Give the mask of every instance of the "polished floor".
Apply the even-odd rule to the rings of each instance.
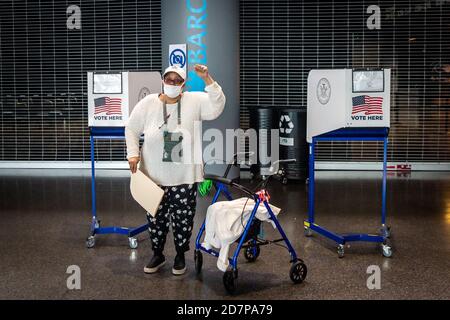
[[[197,278],[193,269],[193,249],[187,255],[188,273],[180,277],[172,276],[170,271],[174,252],[171,235],[165,252],[169,263],[156,275],[146,275],[142,271],[150,256],[150,245],[147,233],[139,235],[139,247],[135,250],[130,249],[126,237],[116,235],[99,235],[94,249],[85,248],[85,239],[89,231],[90,215],[90,170],[0,170],[0,299],[450,299],[450,173],[436,173],[416,172],[404,175],[390,174],[387,195],[388,224],[392,227],[393,258],[384,258],[380,253],[379,246],[372,243],[354,243],[346,247],[345,258],[338,259],[335,244],[316,235],[310,238],[304,237],[302,220],[307,216],[307,191],[304,184],[292,182],[285,186],[273,181],[271,188],[272,203],[284,209],[279,219],[298,254],[308,266],[307,280],[299,285],[292,284],[289,278],[289,254],[283,247],[271,245],[262,248],[260,257],[253,263],[247,263],[243,257],[239,265],[238,294],[231,297],[226,294],[222,282],[222,276],[212,256],[204,256],[204,267],[201,277]],[[380,224],[381,181],[379,172],[318,172],[316,217],[319,224],[337,232],[377,232]],[[129,188],[129,175],[127,171],[105,171],[98,171],[98,193],[97,206],[102,225],[135,226],[145,223],[144,211],[131,199]],[[78,265],[81,271],[81,290],[68,290],[66,269],[71,265]],[[367,288],[367,268],[372,265],[379,266],[381,273],[381,288],[373,290]],[[198,231],[211,197],[199,198],[194,232]],[[275,233],[267,223],[264,231],[267,238],[276,237]]]

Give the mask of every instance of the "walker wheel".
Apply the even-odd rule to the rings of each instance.
[[[129,247],[132,249],[136,249],[138,246],[138,242],[136,238],[130,237],[129,240]]]
[[[343,258],[344,257],[345,249],[344,251],[344,246],[343,244],[339,244],[337,250],[338,256],[339,258]]]
[[[247,247],[246,246],[244,253],[244,255],[247,261],[250,262],[255,262],[259,256],[260,254],[260,247],[256,245],[251,245]]]
[[[233,294],[236,292],[237,286],[237,270],[233,271],[226,271],[224,274],[223,279],[223,283],[226,290],[229,294]]]
[[[283,177],[282,180],[282,184],[286,185],[288,182],[288,178],[287,177]]]
[[[307,275],[307,268],[303,261],[301,260],[297,260],[299,261],[294,262],[291,267],[289,272],[290,278],[295,284],[298,284],[303,282]]]
[[[195,270],[197,275],[199,275],[201,273],[203,261],[203,257],[201,252],[200,250],[196,250],[195,249],[194,254]]]
[[[392,255],[393,254],[392,249],[388,244],[383,243],[382,246],[382,255],[385,257],[390,258]]]
[[[86,247],[89,248],[93,248],[95,245],[95,237],[93,236],[89,236],[86,241]]]

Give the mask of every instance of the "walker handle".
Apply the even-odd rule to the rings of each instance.
[[[218,176],[216,175],[206,174],[205,173],[204,178],[222,183],[236,188],[243,192],[249,196],[253,198],[255,198],[255,196],[254,192],[253,192],[247,188],[237,183],[230,179]]]
[[[216,181],[227,185],[231,185],[232,184],[232,180],[225,177],[223,177],[215,175],[209,174],[205,174],[204,176],[204,180],[205,179]]]
[[[252,155],[255,153],[252,151],[248,152],[238,152],[233,155],[233,162],[231,163],[229,163],[223,176],[225,179],[228,176],[229,172],[230,171],[232,166],[237,166],[237,159],[239,155]]]

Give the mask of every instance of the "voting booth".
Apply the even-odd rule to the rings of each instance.
[[[378,70],[364,70],[339,69],[335,70],[311,70],[308,77],[307,110],[307,142],[312,143],[312,137],[331,132],[338,129],[347,128],[389,128],[390,124],[390,69]]]
[[[388,135],[390,124],[390,69],[325,69],[321,70],[311,70],[308,75],[307,90],[307,141],[309,145],[309,184],[308,207],[308,219],[304,221],[305,235],[310,237],[314,231],[338,243],[338,257],[343,257],[345,243],[352,241],[364,241],[381,243],[382,254],[386,257],[392,256],[392,250],[388,242],[390,230],[386,225],[386,180]],[[315,212],[314,208],[315,198],[315,152],[316,144],[321,141],[378,141],[383,142],[383,160],[381,225],[380,232],[376,234],[338,234],[322,227],[315,222]]]
[[[95,236],[98,234],[120,234],[128,237],[130,248],[135,249],[138,245],[137,239],[134,236],[147,230],[148,223],[136,228],[117,227],[113,226],[109,227],[101,227],[96,210],[95,158],[95,141],[100,140],[125,139],[125,125],[133,109],[137,103],[147,95],[162,92],[162,81],[160,72],[144,71],[94,71],[92,72],[87,72],[88,94],[88,124],[90,132],[91,172],[92,216],[90,235],[86,241],[86,246],[92,249],[95,245]]]
[[[89,127],[124,127],[125,123],[137,102],[149,94],[162,92],[161,74],[159,72],[137,71],[109,71],[105,72],[87,72],[88,94],[88,101]]]

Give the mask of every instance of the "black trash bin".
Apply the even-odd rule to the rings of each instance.
[[[280,159],[296,159],[296,162],[281,164],[285,172],[285,177],[290,180],[306,180],[308,167],[308,145],[306,141],[306,109],[302,108],[282,107],[277,107],[277,119],[280,137]]]
[[[281,162],[280,165],[284,172],[284,177],[283,182],[287,182],[287,180],[306,180],[308,167],[308,146],[306,140],[306,109],[292,106],[262,106],[258,107],[250,108],[250,127],[257,130],[258,145],[258,152],[262,148],[270,148],[271,136],[271,129],[278,129],[280,138],[279,145],[279,160],[291,159],[295,159],[295,162],[285,163]],[[257,156],[258,160],[257,164],[252,165],[250,170],[253,175],[266,175],[269,169],[271,164],[261,164],[258,154]],[[259,129],[266,129],[266,134],[261,135]]]
[[[257,150],[247,150],[250,151],[257,151],[257,163],[250,166],[250,171],[254,176],[260,175],[266,175],[270,167],[270,163],[266,164],[262,164],[259,155],[259,151],[264,148],[269,148],[270,153],[271,129],[278,129],[276,121],[276,108],[272,106],[262,106],[258,107],[254,107],[250,108],[250,128],[256,129],[257,135]],[[265,129],[261,135],[260,129]]]

